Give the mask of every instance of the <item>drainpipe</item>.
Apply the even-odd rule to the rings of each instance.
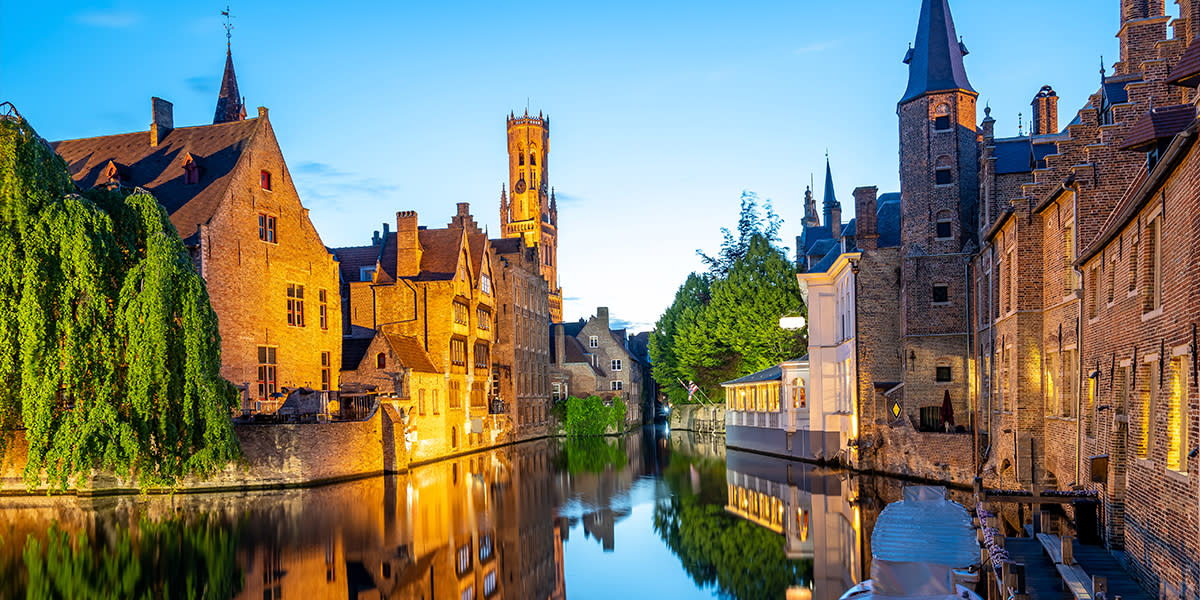
[[[965,357],[968,370],[973,354],[972,344],[971,293],[972,287],[970,277],[970,254],[964,254],[964,296],[966,305],[964,313],[965,323],[966,350]],[[978,474],[980,466],[979,462],[978,431],[980,420],[978,413],[979,403],[972,399],[970,391],[970,379],[964,372],[964,381],[967,385],[966,396],[969,403],[975,403],[974,411],[968,409],[968,414],[974,414],[975,418],[972,427],[972,448],[973,466]]]
[[[1082,354],[1084,349],[1082,324],[1084,304],[1082,300],[1087,291],[1084,286],[1085,282],[1081,268],[1073,263],[1072,268],[1076,276],[1078,284],[1076,289],[1080,291],[1080,295],[1076,300],[1077,307],[1076,358],[1080,367],[1076,374],[1075,389],[1075,414],[1076,420],[1075,485],[1081,485],[1082,431],[1083,415],[1081,414],[1082,398],[1079,376],[1082,370]],[[1078,258],[1079,237],[1081,229],[1079,218],[1079,185],[1073,182],[1068,186],[1074,192],[1073,203],[1074,224],[1075,232],[1072,237],[1073,249],[1073,256]]]
[[[854,331],[855,357],[855,388],[856,403],[855,412],[851,417],[852,421],[860,419],[862,414],[862,394],[858,392],[862,388],[860,374],[860,346],[858,338],[859,326],[859,304],[858,300],[859,286],[858,274],[859,270],[859,261],[851,261],[854,296]],[[848,466],[858,469],[861,456],[861,439],[863,432],[860,424],[857,428],[858,434],[855,441],[859,445],[855,446],[854,464]],[[812,377],[810,360],[810,382]],[[872,384],[872,393],[871,400],[874,401]],[[848,450],[847,458],[851,457]]]

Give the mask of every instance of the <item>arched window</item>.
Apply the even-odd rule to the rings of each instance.
[[[532,166],[536,166],[537,164],[536,158],[536,154],[532,151],[529,156],[529,164]]]
[[[452,448],[457,448],[458,443],[457,436],[457,428],[453,426],[451,428],[451,442]]]
[[[954,180],[953,175],[953,162],[950,156],[942,155],[935,160],[935,185],[947,185],[952,184]]]
[[[386,357],[385,353],[381,352],[376,355],[376,366],[378,369],[382,369],[386,368]]]
[[[936,106],[934,110],[934,127],[935,131],[947,131],[951,129],[950,108],[948,104],[942,103]]]
[[[518,165],[522,167],[525,163],[525,151],[523,145],[519,145],[517,153],[518,155]]]
[[[794,392],[793,407],[795,409],[800,409],[807,408],[805,381],[801,378],[795,378],[793,381]]]

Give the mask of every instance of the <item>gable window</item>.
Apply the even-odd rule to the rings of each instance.
[[[287,287],[287,303],[288,325],[298,327],[304,327],[304,286],[290,283]]]
[[[598,336],[589,336],[589,348],[597,348],[599,345],[599,340]]]
[[[491,283],[489,275],[485,273],[481,275],[480,284],[480,290],[483,294],[487,295],[491,295]]]
[[[328,318],[327,295],[326,290],[321,289],[318,293],[319,309],[319,323],[322,330],[328,329]]]
[[[953,168],[952,159],[948,156],[943,155],[936,160],[935,165],[935,185],[949,185],[953,183]]]
[[[947,131],[951,129],[950,110],[949,105],[942,103],[935,108],[934,115],[934,127],[935,131]]]
[[[610,362],[610,366],[612,371],[622,371],[622,359],[612,359]]]
[[[273,216],[259,213],[258,217],[259,233],[259,240],[272,243],[277,243],[276,234],[276,218]]]
[[[263,170],[260,175],[260,184],[262,189],[268,191],[272,190],[271,172]]]
[[[932,300],[934,304],[949,303],[948,292],[948,285],[944,284],[934,284],[932,290]]]
[[[378,352],[376,356],[376,369],[385,369],[387,361],[386,358],[386,354],[382,352]]]
[[[331,356],[330,352],[321,352],[321,390],[326,391],[330,389],[331,383]]]
[[[257,351],[258,357],[257,384],[258,400],[263,401],[272,400],[277,391],[277,377],[276,348],[268,346],[258,346]]]
[[[614,380],[610,382],[610,391],[622,391],[622,381],[618,380]]]
[[[937,382],[948,382],[952,381],[952,369],[950,365],[940,364],[936,366],[935,378]]]

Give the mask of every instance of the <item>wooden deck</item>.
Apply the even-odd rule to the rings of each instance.
[[[1053,562],[1046,555],[1040,542],[1033,538],[1017,538],[1011,537],[1005,539],[1005,548],[1014,562],[1025,565],[1025,590],[1030,600],[1073,600],[1073,594],[1063,589],[1062,579],[1057,571]]]
[[[1090,575],[1099,575],[1107,577],[1108,590],[1105,598],[1112,599],[1119,596],[1124,600],[1153,600],[1152,596],[1135,581],[1122,567],[1113,555],[1102,546],[1077,545],[1074,549],[1074,557],[1079,566]]]

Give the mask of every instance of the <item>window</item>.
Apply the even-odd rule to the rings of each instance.
[[[599,340],[598,336],[589,336],[589,348],[597,348],[599,345]]]
[[[492,536],[489,534],[484,534],[480,536],[479,560],[482,562],[486,562],[492,558],[494,551]]]
[[[1107,291],[1106,300],[1108,304],[1112,304],[1114,302],[1115,294],[1115,275],[1117,264],[1114,259],[1108,266],[1107,279]]]
[[[1135,234],[1130,241],[1130,247],[1128,253],[1128,292],[1131,294],[1136,291],[1137,282],[1137,278],[1139,246],[1139,241]]]
[[[622,381],[618,380],[614,380],[610,382],[610,391],[618,391],[622,390]]]
[[[1138,433],[1138,457],[1142,459],[1150,459],[1153,448],[1153,440],[1152,429],[1157,411],[1158,399],[1158,388],[1156,384],[1152,366],[1154,362],[1146,362],[1147,367],[1144,372],[1149,381],[1147,387],[1149,388],[1148,392],[1142,394],[1141,404],[1140,425]]]
[[[257,348],[258,358],[257,390],[259,400],[271,400],[277,391],[276,347],[260,346]]]
[[[1063,276],[1063,296],[1072,294],[1075,290],[1077,285],[1074,269],[1072,265],[1074,261],[1074,237],[1073,224],[1069,224],[1063,227],[1062,236]]]
[[[487,341],[480,341],[475,343],[474,350],[474,366],[477,368],[489,368],[489,347]]]
[[[489,597],[495,593],[497,589],[496,584],[496,571],[493,569],[484,576],[483,585],[483,590],[485,597]]]
[[[474,600],[475,596],[474,589],[474,584],[471,584],[462,590],[461,595],[461,600]]]
[[[277,243],[276,234],[276,217],[264,214],[258,214],[259,228],[259,240],[272,243]]]
[[[451,349],[451,360],[452,364],[460,366],[465,366],[467,361],[466,350],[466,340],[459,338],[453,338],[450,345]]]
[[[287,289],[287,303],[288,325],[298,327],[304,327],[304,286],[296,284],[288,284]]]
[[[947,131],[951,129],[950,110],[949,105],[943,103],[938,105],[937,105],[934,111],[934,129],[937,131]]]
[[[1187,373],[1189,366],[1186,355],[1174,357],[1171,361],[1170,397],[1167,415],[1167,455],[1166,468],[1181,472],[1187,472],[1187,457],[1189,444],[1188,425],[1190,421],[1188,413],[1188,384]]]
[[[554,402],[561,401],[564,397],[564,393],[563,389],[565,386],[565,384],[559,383],[552,383],[552,398]]]
[[[491,330],[491,315],[490,310],[480,305],[477,309],[477,327],[481,330]]]
[[[269,171],[263,170],[260,176],[260,184],[262,189],[270,191],[272,188],[271,175]]]
[[[360,267],[360,281],[368,282],[373,280],[373,276],[376,270],[375,266],[368,267]]]
[[[467,304],[457,301],[453,302],[453,314],[454,322],[457,324],[468,325],[468,312],[469,308]]]
[[[440,414],[440,404],[438,390],[434,389],[431,394],[431,404],[432,412],[435,416]]]
[[[480,290],[483,294],[491,295],[491,287],[490,276],[486,273],[481,275]]]
[[[935,161],[935,185],[948,185],[953,183],[953,160],[948,156],[943,155]]]
[[[941,218],[936,224],[936,238],[944,240],[947,239],[952,239],[953,235],[952,230],[952,221],[947,218]]]
[[[1161,258],[1161,216],[1156,216],[1147,227],[1147,242],[1146,252],[1148,277],[1146,283],[1144,312],[1151,312],[1161,307],[1161,287],[1162,281]]]
[[[386,354],[382,352],[378,352],[376,356],[376,369],[386,369]]]
[[[1088,319],[1096,319],[1098,315],[1098,309],[1100,302],[1100,281],[1099,266],[1091,268],[1087,278],[1088,298]]]
[[[952,368],[948,365],[936,365],[936,382],[948,382],[952,381]]]
[[[457,549],[456,573],[460,576],[465,573],[471,568],[472,562],[472,553],[470,543],[468,542]]]
[[[611,371],[622,371],[622,359],[612,359],[610,362]]]
[[[330,352],[321,352],[321,390],[329,390],[331,383],[331,356]]]
[[[1074,349],[1062,351],[1062,374],[1060,387],[1061,391],[1061,397],[1059,403],[1060,415],[1067,418],[1075,418],[1075,402],[1079,377],[1078,356],[1078,351]]]
[[[934,284],[932,290],[932,299],[933,303],[949,303],[948,294],[948,285],[944,284]]]
[[[418,393],[418,411],[419,415],[426,415],[426,390],[422,389]]]
[[[324,330],[328,329],[328,320],[327,297],[326,290],[321,289],[318,293],[319,309],[319,318],[320,328]]]
[[[793,380],[794,393],[793,408],[798,409],[807,408],[806,392],[804,379],[797,378]]]

